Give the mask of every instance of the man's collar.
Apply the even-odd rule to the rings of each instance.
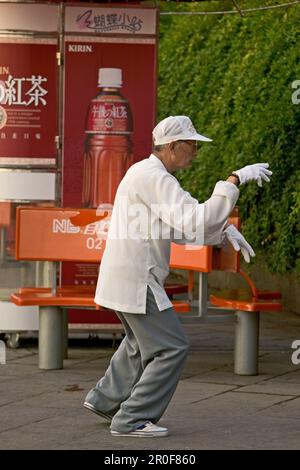
[[[150,160],[159,166],[163,169],[167,171],[166,167],[165,166],[161,160],[156,156],[152,153],[149,158]]]

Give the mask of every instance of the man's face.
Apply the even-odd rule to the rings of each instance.
[[[172,163],[175,170],[180,169],[184,169],[190,167],[197,154],[197,147],[198,141],[194,140],[180,140],[170,144],[170,149],[172,156]]]

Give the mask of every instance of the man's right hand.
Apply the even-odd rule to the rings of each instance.
[[[251,258],[249,257],[254,257],[255,253],[251,246],[246,240],[243,236],[233,224],[229,224],[222,233],[222,241],[228,240],[236,251],[241,251],[242,254],[246,262],[249,263]]]
[[[232,173],[237,175],[240,181],[240,185],[244,184],[250,181],[255,180],[261,188],[262,185],[262,180],[269,182],[270,180],[269,176],[273,174],[269,169],[268,171],[269,163],[256,163],[258,164],[248,165]]]

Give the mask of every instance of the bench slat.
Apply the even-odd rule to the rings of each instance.
[[[278,311],[282,311],[282,307],[281,303],[277,301],[263,300],[264,299],[251,301],[252,300],[242,300],[234,297],[230,298],[219,297],[215,295],[210,295],[210,302],[214,305],[220,307],[225,308],[242,311],[255,312],[271,311],[273,312]]]
[[[73,307],[81,306],[88,307],[95,307],[96,309],[96,304],[94,302],[94,295],[90,295],[82,293],[77,293],[69,294],[58,291],[56,295],[52,295],[51,292],[24,292],[22,293],[16,293],[11,295],[11,299],[16,305],[23,306],[37,305],[42,306],[59,306],[66,307],[64,306]]]
[[[48,291],[44,291],[42,292],[38,290],[34,291],[31,288],[31,291],[16,293],[11,295],[11,301],[19,306],[49,306],[72,307],[93,307],[96,309],[102,308],[94,303],[94,294],[83,293],[59,292],[55,295]],[[180,301],[173,301],[172,303],[176,312],[190,312],[190,306],[188,302]]]

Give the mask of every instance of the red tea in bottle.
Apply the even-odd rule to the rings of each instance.
[[[131,110],[128,102],[120,92],[122,85],[122,70],[115,68],[100,68],[99,72],[98,83],[100,90],[99,94],[91,100],[86,121],[86,131],[87,137],[85,143],[83,189],[83,206],[96,208],[103,203],[113,204],[117,188],[128,168],[133,162],[131,135],[133,131],[133,124]]]

